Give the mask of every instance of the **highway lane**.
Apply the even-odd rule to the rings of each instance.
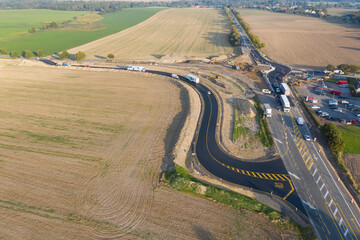
[[[352,199],[343,185],[337,181],[337,175],[332,169],[329,162],[322,156],[314,142],[305,142],[302,135],[307,134],[313,136],[307,125],[298,127],[295,121],[295,117],[303,117],[297,106],[292,104],[292,113],[284,113],[276,105],[271,97],[261,97],[263,102],[272,103],[272,107],[281,111],[274,111],[272,119],[268,119],[268,123],[283,161],[293,181],[295,187],[319,239],[360,239],[360,226],[359,224],[360,214],[355,204],[351,203]],[[256,49],[245,42],[243,46],[248,49],[253,59],[262,64],[267,64],[275,67],[274,71],[270,72],[267,76],[271,84],[276,83],[279,85],[282,81],[278,78],[283,72],[287,74],[292,70],[288,67],[264,58]],[[285,126],[285,135],[280,130],[280,126]],[[239,32],[243,32],[241,26],[237,24]],[[273,86],[269,86],[271,90]]]

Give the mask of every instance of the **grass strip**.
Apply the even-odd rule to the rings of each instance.
[[[256,109],[258,114],[257,114],[256,118],[258,122],[260,129],[259,133],[258,134],[264,146],[269,147],[273,146],[274,144],[274,143],[271,132],[269,128],[268,124],[264,115],[264,112],[257,97],[254,97],[254,105]]]
[[[200,197],[213,200],[240,210],[244,209],[258,213],[264,213],[270,220],[276,220],[277,225],[285,229],[292,229],[299,233],[301,239],[316,239],[315,233],[311,227],[303,228],[292,220],[284,217],[285,215],[261,203],[256,200],[234,192],[229,191],[213,186],[201,182],[193,177],[183,168],[177,165],[174,170],[165,172],[164,179],[167,184],[179,191]]]

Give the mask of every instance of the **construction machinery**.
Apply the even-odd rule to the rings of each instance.
[[[325,76],[324,79],[330,79],[330,76],[336,73],[334,72],[330,72],[332,73],[328,74],[328,76]]]
[[[213,79],[219,80],[221,77],[218,75],[213,75],[207,78],[210,79],[208,80]]]
[[[217,64],[219,62],[215,59],[211,59],[210,62],[210,64]]]
[[[299,81],[295,81],[290,83],[289,84],[293,86],[295,85],[300,86],[301,84],[301,82]]]

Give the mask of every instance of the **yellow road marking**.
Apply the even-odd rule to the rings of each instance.
[[[271,180],[274,180],[271,176],[270,174],[265,174],[268,175]]]
[[[287,182],[289,182],[291,189],[289,192],[283,199],[286,200],[286,199],[294,190],[294,188],[290,180]]]
[[[285,179],[280,176],[282,175],[279,174],[275,175],[281,179],[281,180],[285,181]]]
[[[277,180],[279,180],[276,176],[275,174],[270,174]]]

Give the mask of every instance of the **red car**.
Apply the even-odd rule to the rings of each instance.
[[[84,67],[89,67],[89,65],[84,65]]]
[[[285,72],[280,73],[283,75],[285,75]]]

